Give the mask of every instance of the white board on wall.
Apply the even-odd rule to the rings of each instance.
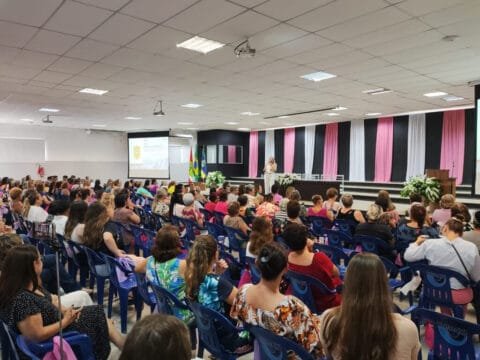
[[[5,163],[12,163],[41,162],[45,161],[45,139],[23,138],[4,138],[0,137],[0,162]]]
[[[187,182],[189,177],[188,175],[189,165],[190,146],[190,142],[188,138],[170,137],[169,140],[169,149],[170,171],[170,179],[179,182]]]

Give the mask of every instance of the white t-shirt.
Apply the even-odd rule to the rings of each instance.
[[[52,223],[55,224],[55,229],[56,233],[61,235],[64,236],[65,231],[65,227],[67,220],[68,222],[68,217],[64,215],[57,215],[53,217]]]
[[[42,208],[38,206],[31,206],[28,213],[27,220],[33,222],[45,222],[48,216],[48,213]]]
[[[83,224],[77,224],[73,230],[71,236],[71,240],[76,243],[83,243],[83,234],[85,225]]]

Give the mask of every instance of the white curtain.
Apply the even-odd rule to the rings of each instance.
[[[365,146],[364,123],[364,119],[356,120],[351,122],[350,139],[350,153],[349,176],[349,181],[365,181]]]
[[[425,157],[426,135],[426,127],[425,114],[415,114],[409,116],[408,131],[408,149],[407,166],[406,177],[407,179],[413,176],[423,175],[425,171]]]
[[[310,125],[312,126],[306,126],[305,129],[305,174],[310,175],[312,174],[314,158],[315,150],[315,132],[316,126],[314,125]]]
[[[274,130],[266,130],[265,143],[265,162],[267,162],[270,157],[275,157],[275,147],[274,134]]]

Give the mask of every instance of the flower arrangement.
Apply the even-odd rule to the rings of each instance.
[[[276,179],[281,186],[287,186],[293,184],[294,180],[298,180],[299,179],[298,175],[294,174],[282,174],[284,175],[279,175]]]
[[[225,177],[222,173],[221,171],[211,171],[213,172],[208,172],[208,174],[205,181],[208,188],[209,187],[218,187],[223,184],[226,178]]]
[[[424,175],[409,178],[404,184],[404,186],[400,192],[400,196],[405,197],[409,197],[411,194],[416,193],[422,196],[426,201],[431,202],[436,202],[440,198],[441,190],[440,184],[438,180],[434,178],[429,178]]]

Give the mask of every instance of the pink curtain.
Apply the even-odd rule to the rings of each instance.
[[[230,164],[232,164],[236,163],[236,146],[234,145],[228,145],[228,158],[227,162]]]
[[[295,129],[293,128],[288,128],[284,130],[284,171],[285,173],[289,173],[293,172],[294,157],[295,141]]]
[[[462,183],[463,177],[464,157],[465,139],[465,110],[445,111],[443,117],[442,140],[441,147],[440,168],[450,170],[450,176],[456,178],[456,184],[458,185]]]
[[[336,179],[338,167],[338,123],[331,123],[326,125],[324,147],[323,172],[324,178]]]
[[[258,131],[254,131],[250,133],[249,148],[249,177],[252,178],[256,178],[258,175]]]
[[[376,140],[375,163],[375,171],[374,182],[389,182],[391,178],[392,166],[393,142],[393,117],[387,117],[378,119]]]

